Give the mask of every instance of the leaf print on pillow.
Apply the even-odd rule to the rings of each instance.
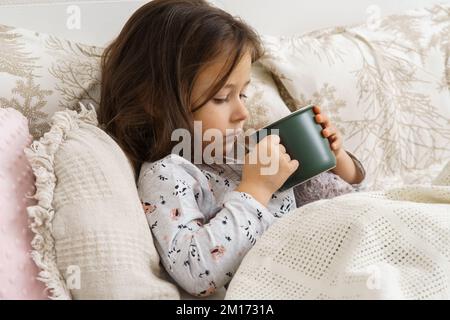
[[[285,102],[293,111],[304,105],[313,104],[320,105],[344,136],[346,149],[357,155],[367,170],[367,190],[374,190],[406,184],[430,183],[429,178],[435,176],[436,170],[444,165],[450,154],[449,142],[450,132],[450,113],[446,107],[449,103],[448,91],[450,78],[449,41],[450,25],[448,5],[434,5],[426,8],[384,17],[376,27],[365,24],[319,30],[310,34],[283,38],[271,36],[262,37],[267,53],[259,61],[271,72]]]

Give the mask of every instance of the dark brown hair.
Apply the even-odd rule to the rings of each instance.
[[[184,128],[193,133],[193,120],[191,111],[205,104],[223,87],[234,68],[246,51],[250,50],[253,63],[264,54],[260,39],[256,32],[239,18],[209,4],[203,0],[154,0],[144,5],[135,12],[126,23],[117,38],[106,48],[102,57],[102,71],[101,100],[98,115],[99,124],[119,145],[132,163],[136,179],[143,161],[157,161],[171,153],[172,148],[177,142],[171,142],[171,133],[178,128]],[[228,57],[223,75],[209,90],[202,101],[191,101],[191,94],[198,75],[204,66],[225,54]]]

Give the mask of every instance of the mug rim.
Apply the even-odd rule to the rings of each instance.
[[[260,129],[260,130],[269,128],[271,126],[276,125],[296,115],[304,112],[308,110],[313,108],[316,105],[312,104],[309,104],[293,112],[288,115],[269,124]]]

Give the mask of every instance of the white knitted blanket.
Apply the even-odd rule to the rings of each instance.
[[[318,201],[297,209],[271,226],[245,257],[229,286],[225,299],[450,299],[450,161],[431,185],[410,185],[385,191],[347,194],[333,199]]]

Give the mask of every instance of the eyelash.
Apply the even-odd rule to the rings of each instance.
[[[215,98],[213,99],[216,104],[221,104],[227,102],[228,102],[228,98],[226,99],[217,99]],[[240,97],[246,99],[248,98],[248,96],[244,94],[241,94]]]

